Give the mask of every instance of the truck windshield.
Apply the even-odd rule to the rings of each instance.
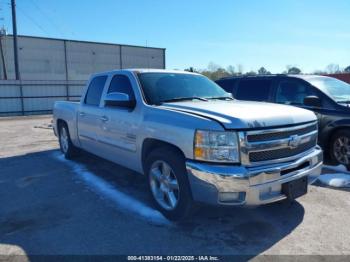
[[[140,83],[144,93],[147,103],[156,105],[168,102],[176,102],[188,100],[197,100],[206,101],[211,99],[232,100],[232,96],[215,83],[204,76],[191,74],[177,73],[139,73],[138,75]]]
[[[311,84],[315,86],[339,103],[350,103],[350,85],[345,82],[332,78],[316,78],[308,80]]]

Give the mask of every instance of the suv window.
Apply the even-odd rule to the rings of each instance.
[[[222,79],[224,80],[219,80],[215,82],[222,87],[226,92],[233,93],[233,90],[236,80],[232,79]]]
[[[107,76],[98,76],[91,80],[85,99],[85,104],[89,105],[98,106],[100,103],[100,101],[104,87],[106,80],[107,80]]]
[[[129,95],[130,98],[133,99],[135,98],[131,83],[128,77],[124,75],[116,75],[112,78],[108,91],[108,93],[118,92],[119,93],[124,93],[128,95]]]
[[[260,79],[262,80],[256,79],[251,79],[247,80],[241,80],[238,85],[236,93],[235,98],[240,100],[257,101],[268,101],[269,99],[272,81],[267,79]]]
[[[277,88],[276,97],[276,102],[291,105],[303,105],[304,103],[304,99],[306,96],[315,95],[315,93],[307,86],[301,82],[297,81],[289,80],[282,80],[279,84]]]

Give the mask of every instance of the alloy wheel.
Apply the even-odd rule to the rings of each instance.
[[[170,166],[164,161],[158,160],[153,163],[150,170],[149,179],[150,184],[152,193],[155,199],[160,206],[167,210],[171,210],[175,209],[179,201],[179,192],[180,194],[179,188],[178,181],[174,172]]]
[[[335,140],[334,145],[333,152],[335,157],[338,162],[345,165],[349,165],[350,163],[350,140],[348,137],[342,136]]]

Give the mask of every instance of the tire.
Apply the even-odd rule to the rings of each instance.
[[[66,123],[60,123],[59,126],[59,139],[60,149],[61,151],[64,155],[66,159],[71,159],[75,157],[78,153],[78,148],[74,146],[72,142],[70,137],[69,130]]]
[[[157,209],[168,219],[174,221],[182,221],[190,217],[194,209],[194,205],[190,187],[185,166],[185,158],[180,152],[170,147],[163,147],[154,150],[150,153],[145,162],[145,171],[147,175],[150,195]]]
[[[333,163],[337,164],[341,164],[345,166],[349,171],[350,169],[350,130],[343,129],[336,132],[332,137],[330,141],[329,152]]]

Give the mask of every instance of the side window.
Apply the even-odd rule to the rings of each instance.
[[[85,98],[85,104],[89,105],[98,106],[100,103],[100,101],[104,87],[105,84],[107,79],[107,76],[97,76],[91,81]]]
[[[128,94],[131,99],[135,99],[134,91],[133,91],[131,83],[128,77],[124,75],[116,75],[112,78],[108,91],[108,93],[116,92]]]
[[[240,100],[257,101],[268,101],[269,99],[271,88],[271,83],[272,81],[267,79],[265,80],[259,80],[249,79],[247,80],[241,80],[237,89],[236,93],[235,98]]]
[[[227,79],[225,80],[218,80],[216,83],[221,87],[227,92],[229,93],[233,93],[233,89],[235,82],[236,81],[231,79]]]
[[[289,80],[282,80],[278,85],[276,95],[276,102],[279,103],[291,105],[303,105],[304,103],[304,99],[306,96],[315,95],[315,94],[311,89],[311,88],[301,82],[297,81]]]

